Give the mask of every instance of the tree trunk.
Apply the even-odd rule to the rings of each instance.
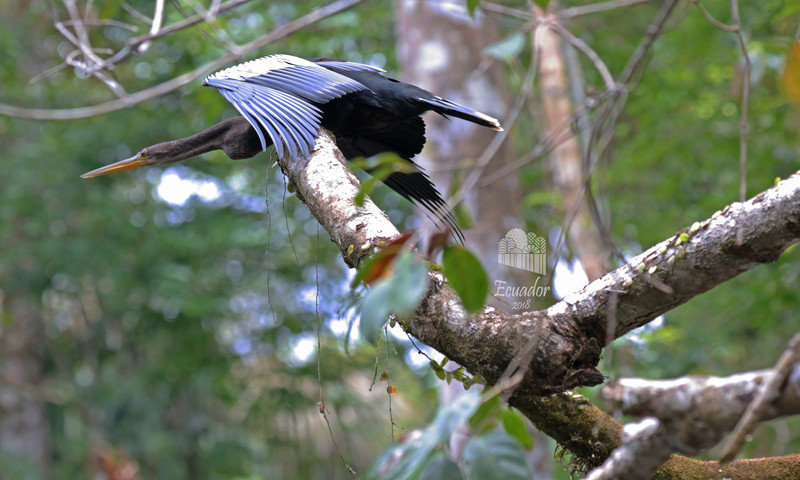
[[[412,0],[397,0],[397,23],[398,53],[404,81],[420,86],[438,95],[500,119],[509,111],[511,102],[502,64],[488,62],[482,55],[483,49],[500,39],[497,29],[478,11],[474,17],[469,15],[464,4],[457,2],[436,2]],[[474,219],[474,226],[465,232],[466,246],[479,256],[493,286],[499,281],[511,285],[526,286],[531,284],[531,275],[527,271],[510,268],[498,262],[498,244],[512,228],[526,228],[521,212],[523,197],[516,174],[511,174],[489,185],[475,185],[463,197]],[[428,143],[417,161],[430,173],[435,185],[447,192],[453,176],[452,172],[468,172],[498,133],[492,130],[456,119],[450,120],[437,115],[426,117]],[[546,438],[539,434],[532,454],[537,472],[536,478],[549,478],[552,474],[551,448]],[[489,169],[500,169],[515,160],[509,142],[504,142],[491,159]],[[460,384],[455,382],[441,385],[444,403],[464,391]],[[505,297],[491,302],[503,310],[510,311],[516,298]],[[450,443],[458,443],[459,439],[453,438]]]
[[[40,348],[43,344],[44,334],[42,319],[36,308],[22,300],[10,300],[7,310],[3,308],[2,290],[0,290],[0,318],[4,320],[0,326],[0,454],[6,458],[21,457],[40,467],[46,472],[49,467],[48,431],[44,411],[44,401],[35,393],[43,378],[43,354]]]
[[[583,188],[585,172],[582,163],[583,156],[578,135],[571,129],[567,135],[557,133],[567,125],[571,124],[570,117],[574,110],[566,70],[564,53],[560,37],[551,28],[541,27],[545,30],[538,35],[539,43],[536,47],[541,53],[539,68],[546,127],[550,133],[550,138],[559,139],[551,154],[551,161],[554,181],[563,196],[564,214],[568,222],[568,238],[571,249],[580,261],[590,282],[600,278],[608,271],[608,261],[611,255],[611,250],[602,237],[592,218]],[[534,13],[541,18],[547,18],[546,14],[539,8],[534,8]],[[550,16],[547,21],[558,22],[557,18]]]

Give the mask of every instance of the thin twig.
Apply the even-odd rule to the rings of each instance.
[[[628,93],[633,87],[647,64],[646,59],[655,41],[663,31],[667,21],[678,4],[679,0],[671,0],[664,3],[645,33],[645,37],[632,55],[619,78],[617,84],[624,88],[615,87],[611,94],[611,101],[601,108],[589,139],[586,155],[587,159],[583,174],[584,180],[578,196],[582,199],[591,189],[591,180],[594,171],[605,152],[613,137],[616,121],[627,103]],[[565,238],[579,210],[580,202],[575,202],[566,217],[558,239],[555,258],[558,259]],[[591,205],[592,215],[596,223],[600,224],[600,216],[595,205]],[[615,254],[621,257],[621,253],[613,249]],[[613,247],[613,241],[607,244]]]
[[[73,61],[67,61],[67,64],[75,67],[81,70],[87,74],[95,77],[103,83],[116,95],[121,98],[127,95],[125,89],[114,79],[107,74],[102,72],[98,72],[93,66],[104,62],[96,53],[92,46],[84,20],[81,17],[75,0],[62,0],[70,17],[70,24],[75,32],[74,36],[69,30],[63,22],[56,22],[56,28],[80,50],[82,60],[76,60],[79,55],[73,55],[69,56]]]
[[[485,186],[497,181],[543,156],[549,153],[565,139],[573,135],[572,126],[576,124],[580,124],[580,120],[588,117],[589,112],[595,109],[610,99],[611,95],[607,92],[604,92],[601,98],[592,99],[588,105],[584,105],[578,108],[566,119],[561,124],[555,128],[529,152],[511,163],[495,171],[482,176],[480,186]]]
[[[488,2],[484,2],[480,4],[481,11],[482,10],[489,12],[501,14],[518,18],[525,20],[531,20],[532,16],[529,12],[522,10],[494,3]]]
[[[271,274],[272,270],[270,264],[270,254],[269,256],[272,223],[271,213],[269,207],[269,174],[274,164],[270,162],[265,176],[264,197],[267,220],[265,255],[266,277],[266,295],[267,301],[273,319],[273,323],[276,327],[278,323],[278,317],[274,306],[272,302],[271,289]]]
[[[800,332],[791,339],[786,349],[779,358],[770,377],[765,381],[757,395],[749,405],[725,444],[720,462],[724,464],[733,460],[751,433],[762,419],[766,410],[772,402],[780,396],[781,389],[796,363],[800,360]]]
[[[86,60],[99,63],[99,62],[103,61],[93,53],[91,43],[88,34],[88,32],[78,10],[75,0],[63,0],[63,1],[71,20],[71,24],[75,31],[75,36],[73,42],[82,52]]]
[[[228,52],[238,52],[239,46],[231,37],[218,21],[213,9],[206,10],[199,4],[195,2],[192,2],[192,7],[198,15],[199,14],[204,15],[206,24],[213,30],[216,35],[215,38]]]
[[[204,21],[198,24],[197,28],[201,35],[214,45],[220,49],[231,53],[233,50],[227,47],[224,41],[219,38],[206,23],[207,23],[208,16],[207,12],[194,2],[190,2],[193,8],[196,16],[198,14],[204,16]],[[180,2],[173,0],[174,4],[176,8],[184,18],[188,18],[192,16],[182,5]]]
[[[567,42],[585,55],[592,63],[603,79],[607,90],[614,91],[618,87],[611,73],[606,65],[597,53],[582,40],[574,35],[568,30],[562,26],[558,21],[554,22],[548,22],[547,26],[552,28],[558,34]]]
[[[115,111],[158,97],[182,87],[241,58],[248,53],[261,48],[324,19],[350,8],[365,0],[340,0],[314,10],[303,16],[276,29],[242,46],[239,53],[232,53],[221,57],[214,61],[154,86],[125,96],[119,99],[90,106],[62,109],[46,109],[22,107],[0,103],[0,115],[39,120],[69,120],[90,117]],[[251,0],[233,0],[227,4],[236,2],[240,4]],[[165,34],[166,29],[162,29],[156,36],[161,36]]]
[[[91,62],[95,63],[103,61],[95,54],[94,50],[88,42],[84,24],[75,8],[70,8],[71,19],[67,22],[75,29],[76,33],[71,32],[67,27],[67,23],[59,21],[54,24],[56,28],[68,41],[74,45],[78,49],[67,54],[65,60],[66,64],[76,68],[83,72],[88,76],[94,76],[102,82],[115,94],[121,98],[127,94],[118,82],[104,74],[98,75],[92,69]],[[74,7],[74,3],[65,0],[66,5]],[[82,60],[77,59],[82,56]]]
[[[218,12],[221,5],[221,0],[212,0],[211,6],[209,8],[209,12],[212,16],[216,16]]]
[[[619,81],[613,82],[615,89],[605,92],[601,98],[595,100],[599,104],[584,107],[584,110],[575,112],[570,118],[570,122],[563,126],[568,129],[576,119],[587,114],[589,110],[600,107],[601,111],[599,118],[604,119],[602,128],[594,127],[589,147],[590,153],[593,148],[596,153],[593,161],[589,161],[589,171],[593,170],[602,152],[613,137],[613,127],[627,100],[627,92],[631,89],[634,78],[640,71],[654,42],[661,32],[667,19],[677,4],[677,0],[672,0],[664,5],[648,28],[645,38],[628,61]],[[545,154],[557,145],[556,139],[551,136],[544,140],[552,142],[549,146],[545,144],[498,171],[494,172],[482,179],[482,184],[487,184],[498,180]],[[599,143],[596,138],[598,131],[602,132]],[[611,101],[606,105],[607,99]],[[565,135],[572,134],[567,131]]]
[[[154,14],[153,22],[151,26],[150,33],[152,35],[158,33],[161,27],[163,22],[164,12],[164,0],[156,0],[156,4]],[[143,51],[140,45],[140,54]]]
[[[152,19],[137,10],[133,7],[127,2],[122,2],[122,8],[132,16],[139,21],[143,23],[151,23]]]
[[[502,144],[505,140],[511,128],[515,123],[525,104],[532,93],[539,60],[539,52],[534,49],[532,56],[532,61],[523,81],[523,85],[522,90],[515,100],[504,122],[504,131],[500,132],[494,136],[492,140],[478,159],[461,187],[452,198],[450,204],[455,205],[459,203],[472,188],[481,178],[484,170]]]
[[[751,65],[749,55],[742,32],[742,26],[739,11],[738,0],[731,0],[731,12],[733,24],[729,25],[717,20],[703,5],[699,0],[692,0],[692,3],[696,6],[711,25],[726,32],[735,33],[744,59],[745,66],[743,74],[743,81],[741,97],[740,140],[740,149],[739,164],[740,170],[739,201],[746,201],[747,155],[747,141],[748,119],[750,87]],[[741,244],[741,239],[737,234],[737,244]]]
[[[112,26],[133,32],[139,30],[136,26],[120,21],[112,19],[89,19],[87,20],[81,20],[77,21],[71,20],[66,20],[59,22],[61,24],[65,26],[74,26],[79,23],[90,26]]]
[[[296,264],[299,268],[300,265],[299,258],[295,247],[293,242],[293,238],[290,226],[289,227],[288,216],[289,216],[286,208],[287,194],[289,188],[288,183],[288,178],[284,175],[282,176],[284,185],[283,191],[282,206],[287,238],[288,238],[289,244],[294,256]]]
[[[583,6],[569,8],[554,12],[556,16],[562,19],[566,19],[591,14],[617,9],[640,4],[652,2],[652,0],[613,0],[615,1],[599,2]]]
[[[737,25],[728,25],[716,19],[702,4],[699,0],[691,0],[694,5],[700,10],[702,14],[710,24],[719,29],[732,33],[737,31],[738,27]]]
[[[39,82],[40,81],[49,76],[68,67],[68,65],[64,62],[61,63],[42,72],[31,78],[28,82],[29,86]]]
[[[747,138],[750,86],[751,64],[745,41],[742,32],[742,26],[740,17],[738,0],[731,0],[731,8],[733,21],[736,28],[736,34],[745,64],[744,78],[742,87],[741,106],[740,137],[740,174],[739,201],[742,202],[746,200],[747,160]],[[741,245],[741,241],[737,235],[737,242]]]
[[[321,408],[321,413],[327,425],[330,437],[336,451],[339,456],[341,461],[345,467],[349,472],[354,479],[360,480],[360,478],[356,471],[348,464],[343,455],[334,437],[328,416],[328,410],[326,405],[322,404],[320,408]]]
[[[384,325],[384,334],[387,341],[386,356],[385,367],[384,371],[386,378],[387,389],[386,390],[388,398],[388,409],[390,424],[390,433],[393,444],[396,441],[394,430],[396,425],[393,417],[392,402],[392,398],[391,385],[389,377],[389,367],[391,352],[389,337],[388,327]]]
[[[417,351],[417,353],[418,353],[422,355],[430,361],[428,362],[436,362],[430,356],[419,348],[415,342],[413,337],[406,332],[404,330],[404,333],[406,333],[408,339],[412,345]]]
[[[149,33],[153,35],[157,34],[160,29],[162,25],[164,13],[164,0],[156,0],[155,10],[151,26]],[[138,53],[141,54],[145,52],[149,49],[152,43],[151,39],[140,44],[137,49]]]
[[[319,236],[320,224],[317,225],[315,252],[315,283],[316,287],[315,294],[315,313],[317,321],[317,367],[319,394],[318,409],[324,420],[333,444],[342,462],[354,478],[358,479],[359,477],[352,467],[346,461],[335,440],[331,425],[327,413],[327,408],[324,400],[321,376],[321,337],[322,321],[319,312],[319,294],[320,290],[319,283],[319,246],[320,234]]]
[[[106,64],[112,65],[118,63],[134,52],[137,47],[142,43],[162,37],[202,22],[206,19],[204,15],[194,15],[183,20],[164,27],[157,33],[145,35],[131,39],[127,43],[115,56],[107,60]],[[231,0],[219,6],[218,13],[223,12],[250,2],[252,0]]]

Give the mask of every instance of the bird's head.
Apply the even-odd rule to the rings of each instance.
[[[159,143],[145,148],[132,157],[97,169],[83,174],[81,178],[90,178],[131,169],[147,166],[163,165],[178,162],[208,152],[221,149],[232,159],[250,158],[261,152],[263,148],[258,135],[249,124],[248,120],[242,117],[235,117],[223,121],[196,134],[186,138]]]
[[[124,160],[119,161],[91,171],[81,175],[81,178],[91,178],[136,168],[167,163],[163,155],[160,155],[156,146],[143,149],[134,156]]]

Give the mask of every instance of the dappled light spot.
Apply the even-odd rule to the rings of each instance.
[[[577,258],[569,262],[561,257],[556,264],[553,276],[553,291],[556,298],[560,300],[566,296],[579,290],[589,283],[587,275],[580,262]]]
[[[183,179],[175,173],[165,173],[162,177],[157,189],[157,193],[160,199],[172,205],[182,205],[186,203],[192,194],[192,182],[188,180]]]
[[[181,169],[171,169],[167,170],[162,174],[157,186],[156,191],[158,198],[169,204],[177,206],[182,206],[186,204],[192,196],[195,196],[205,203],[213,203],[220,199],[222,192],[219,181],[215,179],[204,179],[188,178],[182,175]]]
[[[304,334],[294,338],[293,343],[292,352],[289,361],[290,365],[296,366],[300,366],[309,362],[315,354],[316,346],[316,340],[312,335]]]

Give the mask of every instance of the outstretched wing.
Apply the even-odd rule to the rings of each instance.
[[[307,60],[288,55],[272,55],[248,62],[214,73],[204,80],[203,85],[214,86],[249,122],[257,132],[264,150],[270,143],[274,144],[278,155],[282,156],[286,150],[292,158],[307,157],[314,145],[314,140],[321,121],[322,113],[318,106],[350,93],[369,89],[361,83]],[[352,64],[351,68],[381,71],[375,67],[359,64]],[[267,135],[272,141],[266,141]]]

